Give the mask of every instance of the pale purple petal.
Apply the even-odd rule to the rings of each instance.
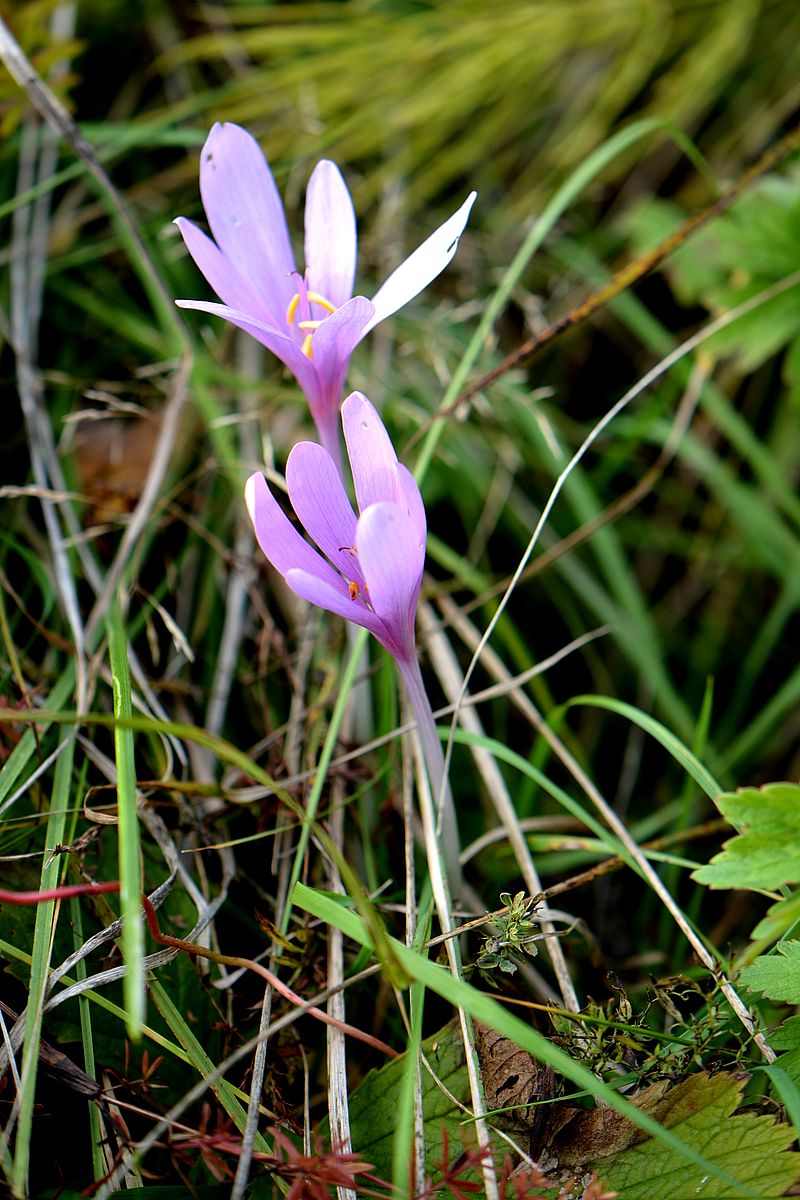
[[[381,619],[367,607],[360,595],[353,599],[349,595],[347,584],[337,576],[338,584],[331,584],[321,579],[318,575],[299,569],[293,569],[286,574],[286,583],[296,594],[310,602],[368,629],[384,644],[384,628]]]
[[[367,595],[372,607],[380,616],[393,647],[392,652],[403,658],[414,652],[414,619],[425,557],[425,544],[413,519],[397,505],[380,503],[371,506],[359,517],[356,534],[356,544],[367,587]]]
[[[337,413],[351,354],[363,335],[363,330],[373,313],[371,302],[362,297],[354,297],[325,320],[313,334],[311,344],[312,360],[317,380],[317,403],[320,409]],[[309,399],[315,419],[320,419],[310,395]]]
[[[307,188],[305,214],[305,262],[307,283],[310,290],[320,293],[338,308],[352,297],[355,274],[357,241],[355,212],[348,189],[337,166],[327,159],[318,163],[312,174]]]
[[[296,289],[292,276],[295,266],[283,206],[271,173],[258,143],[246,130],[233,123],[217,123],[211,130],[201,153],[200,186],[205,211],[216,243],[240,274],[251,281],[276,323],[282,317]]]
[[[388,278],[373,298],[375,312],[364,333],[369,332],[373,327],[403,306],[421,291],[444,270],[456,252],[459,238],[466,224],[477,193],[472,192],[459,210],[422,243]]]
[[[310,361],[292,337],[246,313],[212,302],[184,300],[179,300],[175,303],[180,307],[204,312],[221,317],[250,334],[279,358],[294,375],[312,407],[318,400],[318,377]]]
[[[353,351],[362,338],[364,329],[372,317],[373,309],[372,303],[364,297],[356,296],[348,301],[334,313],[327,317],[313,333],[311,342],[312,360],[317,364],[319,370],[328,370],[327,364],[343,363],[345,370]]]
[[[406,508],[424,544],[427,534],[427,524],[424,504],[419,487],[414,477],[404,464],[398,462],[398,470],[401,498],[400,504]]]
[[[363,512],[370,505],[384,501],[398,505],[401,499],[397,459],[392,443],[377,411],[367,398],[360,392],[352,392],[342,404],[342,422],[359,510]]]
[[[195,263],[211,287],[226,305],[236,310],[248,313],[257,320],[271,324],[272,316],[266,305],[229,259],[224,256],[213,241],[192,222],[181,217],[175,220],[189,252]]]
[[[245,500],[257,540],[265,556],[277,571],[284,576],[292,569],[299,569],[333,587],[343,583],[330,564],[309,545],[288,518],[274,497],[263,475],[259,471],[250,476],[245,485]]]
[[[311,538],[346,579],[356,582],[362,587],[364,582],[355,552],[356,517],[343,486],[337,469],[328,452],[316,443],[304,442],[294,446],[287,460],[286,469],[287,488],[292,506],[305,529]]]

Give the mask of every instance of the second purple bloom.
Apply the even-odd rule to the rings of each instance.
[[[414,623],[425,557],[426,519],[420,491],[411,473],[399,461],[375,407],[360,393],[354,392],[342,403],[341,417],[359,512],[356,517],[331,455],[317,443],[303,442],[291,449],[286,468],[287,491],[297,517],[322,554],[306,541],[275,500],[261,472],[248,478],[245,495],[248,509],[261,550],[297,595],[368,629],[393,656],[401,669],[416,668]]]

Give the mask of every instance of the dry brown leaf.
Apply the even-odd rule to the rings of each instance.
[[[160,429],[161,419],[159,412],[143,417],[124,420],[119,419],[87,420],[81,421],[74,435],[74,459],[84,493],[93,499],[94,504],[87,518],[87,523],[101,525],[116,521],[121,514],[131,511],[138,500],[149,469]]]
[[[544,1130],[547,1110],[552,1106],[535,1103],[552,1099],[557,1093],[555,1072],[551,1068],[542,1064],[510,1040],[483,1024],[475,1021],[476,1047],[480,1064],[487,1109],[491,1111],[508,1108],[513,1110],[502,1115],[497,1122],[518,1130],[527,1130],[534,1138]]]

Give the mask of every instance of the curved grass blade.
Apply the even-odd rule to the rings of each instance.
[[[565,712],[568,708],[579,705],[601,708],[624,717],[655,738],[687,772],[712,800],[724,790],[710,772],[673,733],[658,721],[630,704],[608,697],[584,694],[574,697],[560,708],[559,712]]]

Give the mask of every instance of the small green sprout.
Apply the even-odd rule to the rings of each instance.
[[[523,890],[512,897],[508,892],[501,893],[499,898],[506,910],[503,914],[492,919],[497,931],[484,937],[475,965],[488,982],[493,983],[492,972],[498,970],[511,976],[516,973],[518,964],[525,961],[526,956],[534,957],[538,953],[534,944],[543,935],[536,932],[539,921],[533,914],[541,898],[537,896],[528,897]]]

